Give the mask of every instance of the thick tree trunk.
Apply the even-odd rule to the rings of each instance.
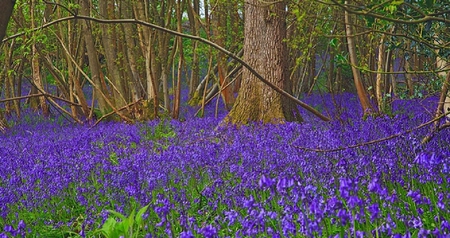
[[[9,19],[12,13],[15,1],[13,0],[0,0],[0,44],[6,34],[7,24],[8,26]]]
[[[291,91],[288,70],[288,66],[287,47],[285,42],[286,34],[286,3],[283,1],[268,5],[258,0],[250,0],[245,4],[244,45],[244,60],[253,68],[269,81],[281,88],[289,92]],[[260,121],[272,123],[279,123],[285,121],[303,121],[296,106],[286,98],[269,87],[259,80],[245,68],[243,72],[241,88],[237,99],[232,109],[228,115],[224,120],[226,123],[241,124],[246,124],[252,121]]]
[[[6,34],[7,24],[8,26],[9,19],[12,13],[15,1],[11,0],[0,0],[0,44],[1,46],[2,42],[3,39]],[[4,131],[7,127],[7,124],[3,114],[2,110],[0,110],[0,131]]]

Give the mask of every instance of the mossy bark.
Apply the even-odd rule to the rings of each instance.
[[[288,65],[288,56],[287,47],[285,42],[286,34],[286,3],[283,1],[267,6],[258,0],[250,0],[245,9],[245,19],[244,32],[245,36],[244,45],[244,60],[253,68],[269,81],[288,92],[291,92],[291,84],[289,80]],[[265,123],[281,123],[285,121],[303,121],[296,106],[296,105],[266,85],[258,79],[246,69],[243,69],[241,88],[235,103],[230,112],[224,120],[225,123],[240,124],[246,124],[253,121],[261,121]]]

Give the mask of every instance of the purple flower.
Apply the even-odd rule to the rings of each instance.
[[[292,187],[294,184],[294,180],[292,178],[288,178],[284,177],[280,179],[279,179],[276,186],[278,191],[280,192],[283,191],[288,188]]]
[[[258,183],[258,185],[262,188],[268,188],[272,187],[275,182],[274,181],[274,180],[269,177],[268,177],[264,175],[262,175]]]
[[[344,227],[348,222],[350,220],[350,216],[347,211],[348,210],[342,209],[341,208],[338,212],[337,216],[340,218],[341,222],[341,223]]]
[[[192,233],[191,231],[185,231],[181,232],[179,237],[182,238],[193,238],[195,237]]]
[[[427,237],[431,232],[429,230],[421,228],[418,233],[418,237],[420,238],[423,237]]]
[[[375,222],[373,221],[379,217],[379,211],[380,213],[379,207],[377,203],[373,203],[375,204],[371,204],[368,208],[370,214],[370,218],[371,222]]]
[[[345,178],[341,178],[340,181],[339,191],[342,198],[346,199],[349,198],[350,195],[353,190],[354,184],[354,183],[351,179]]]
[[[225,213],[225,219],[229,221],[228,224],[228,226],[232,225],[236,220],[238,216],[238,213],[234,210],[230,210],[232,211],[227,211],[223,212]]]
[[[213,237],[217,237],[217,230],[214,226],[210,225],[206,225],[208,226],[201,228],[199,233],[200,233],[205,237],[209,238]]]
[[[348,200],[348,205],[350,209],[353,209],[357,207],[357,206],[361,206],[362,202],[360,198],[359,200],[359,197],[355,196],[350,196],[350,198]]]
[[[416,203],[420,204],[421,200],[421,198],[422,198],[419,190],[414,190],[416,191],[410,190],[407,194],[407,196],[411,197],[415,203]]]
[[[243,204],[245,208],[249,209],[253,207],[255,201],[254,200],[253,196],[251,195],[249,199],[245,199],[244,202],[244,204]]]

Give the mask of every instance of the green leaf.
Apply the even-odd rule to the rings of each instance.
[[[102,227],[101,231],[105,234],[106,237],[113,237],[113,235],[117,222],[114,218],[110,217],[105,221],[105,222]]]
[[[334,38],[332,39],[331,39],[329,44],[330,44],[331,47],[336,48],[337,48],[338,43],[338,39]]]
[[[143,219],[142,217],[143,215],[147,210],[149,206],[149,205],[142,207],[138,212],[136,215],[136,216],[135,220],[138,226],[142,225],[143,223]]]
[[[121,219],[122,221],[126,220],[126,217],[120,213],[112,210],[107,210],[109,213],[116,217]]]
[[[404,3],[404,0],[395,0],[391,2],[391,5],[398,6]]]
[[[375,21],[375,18],[371,16],[365,16],[365,20],[366,20],[367,27],[372,27]]]

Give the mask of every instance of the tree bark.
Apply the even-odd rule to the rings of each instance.
[[[113,90],[114,102],[116,108],[120,108],[126,105],[126,101],[125,97],[123,81],[120,77],[121,73],[117,64],[116,59],[118,58],[117,51],[117,36],[115,26],[104,24],[106,25],[102,25],[102,41],[106,63],[107,69],[108,69],[107,73],[111,81]],[[99,11],[101,15],[105,18],[115,18],[114,14],[114,10],[115,6],[113,1],[107,0],[99,1]]]
[[[6,31],[10,16],[11,16],[14,7],[15,1],[13,0],[0,0],[0,43],[1,43],[6,34]]]
[[[99,109],[102,115],[107,114],[110,110],[105,99],[102,95],[109,95],[106,91],[102,93],[101,81],[100,72],[100,63],[98,59],[97,51],[95,47],[93,34],[92,33],[92,24],[88,21],[84,21],[83,28],[83,32],[84,38],[86,45],[86,49],[92,80],[95,84],[93,86],[94,94],[97,99]],[[90,0],[81,0],[81,6],[80,10],[83,15],[90,15],[90,11],[91,7],[89,1]],[[94,100],[94,98],[91,99]]]
[[[191,73],[189,83],[189,98],[193,98],[194,94],[195,94],[195,90],[199,83],[199,79],[200,75],[199,70],[200,70],[199,59],[199,55],[197,51],[198,45],[198,41],[192,41],[192,56]],[[187,7],[187,14],[190,22],[191,34],[196,35],[194,36],[199,36],[200,32],[199,30],[200,26],[199,20],[200,4],[199,0],[188,0]]]
[[[0,46],[2,43],[2,41],[5,35],[6,35],[6,31],[10,16],[11,16],[15,1],[11,0],[0,0]],[[7,127],[7,124],[3,114],[2,110],[0,110],[0,131],[4,131]]]
[[[41,75],[41,71],[39,58],[39,54],[37,42],[34,39],[31,47],[32,55],[31,63],[32,73],[32,81],[33,86],[32,89],[32,93],[43,92],[43,83]],[[42,109],[43,114],[48,117],[49,113],[49,106],[47,105],[45,97],[42,96],[35,99],[31,100],[31,107],[35,110]],[[36,0],[31,0],[30,14],[31,22],[31,27],[34,28],[36,27],[35,10]]]
[[[364,116],[365,116],[373,112],[372,107],[370,102],[367,96],[367,93],[364,86],[360,72],[356,67],[358,63],[355,44],[354,38],[355,38],[352,27],[353,27],[353,22],[349,12],[345,10],[345,25],[349,54],[352,71],[355,85],[357,92],[358,97],[360,101],[361,107],[362,107]],[[345,1],[345,4],[348,5],[350,1]]]
[[[378,51],[378,62],[377,66],[376,85],[376,97],[377,101],[378,109],[380,113],[383,113],[385,109],[384,100],[384,90],[383,92],[384,86],[384,77],[383,73],[385,62],[385,41],[386,35],[382,35],[380,41],[380,43]]]
[[[291,91],[288,69],[287,47],[285,42],[286,34],[286,3],[283,1],[270,4],[257,0],[250,0],[245,4],[244,43],[244,61],[269,81],[279,87],[289,92]],[[252,121],[261,121],[267,123],[281,123],[285,121],[303,121],[296,106],[286,98],[269,87],[255,77],[248,69],[244,69],[241,88],[237,99],[231,111],[224,120],[225,123],[242,124],[246,124]]]

